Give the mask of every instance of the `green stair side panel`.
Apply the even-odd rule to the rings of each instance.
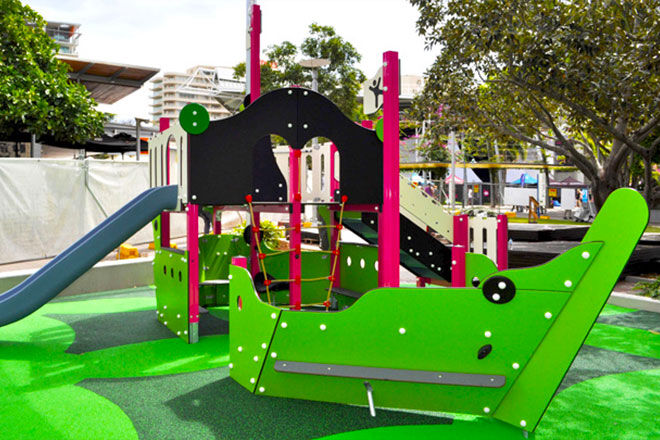
[[[152,226],[154,241],[154,249],[158,250],[159,249],[160,249],[162,245],[161,238],[161,233],[162,215],[158,215],[152,222]]]
[[[283,311],[259,383],[265,394],[352,404],[366,404],[364,379],[334,377],[276,372],[274,368],[276,360],[439,372],[505,376],[507,382],[499,388],[372,380],[376,406],[385,407],[484,414],[484,408],[496,408],[554,320],[543,315],[546,311],[558,316],[570,294],[520,290],[513,301],[503,305],[488,302],[480,289],[376,289],[367,293],[348,309],[335,313]],[[479,349],[490,344],[493,350],[483,359],[478,358]]]
[[[341,287],[347,289],[358,292],[363,293],[378,287],[378,273],[377,268],[378,254],[378,250],[377,246],[346,243],[340,243],[340,273]]]
[[[230,265],[230,291],[229,314],[230,376],[241,385],[251,392],[255,391],[265,358],[269,353],[270,343],[281,312],[279,308],[263,303],[257,295],[249,273],[246,269]]]
[[[571,295],[570,299],[514,385],[494,414],[496,418],[518,426],[524,421],[528,429],[534,430],[601,310],[648,223],[649,212],[644,199],[635,190],[625,188],[615,191],[609,197],[584,238],[583,243],[603,241],[603,245],[594,257],[590,270],[586,273]],[[558,278],[558,274],[548,273],[541,282],[546,282],[549,277]],[[566,277],[562,277],[557,280],[562,281]]]
[[[238,236],[229,234],[217,235],[204,235],[199,238],[199,263],[200,283],[209,280],[227,280],[232,257],[239,256],[248,256],[250,252],[249,245],[246,244],[242,236]],[[201,306],[223,306],[228,304],[228,284],[219,284],[214,285],[200,285],[199,296]]]
[[[482,254],[466,253],[465,258],[465,271],[466,277],[465,286],[473,286],[475,280],[479,284],[489,276],[497,272],[496,264],[489,258],[485,255]]]
[[[158,320],[185,342],[189,342],[189,327],[188,312],[189,308],[188,291],[188,253],[166,248],[157,248],[154,259],[154,280],[156,287],[156,295]]]

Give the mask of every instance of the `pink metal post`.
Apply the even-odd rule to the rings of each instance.
[[[452,287],[465,287],[466,270],[465,263],[465,255],[469,248],[469,232],[468,215],[457,215],[453,217],[453,245],[452,250],[451,277]]]
[[[333,200],[336,193],[340,188],[339,180],[335,178],[335,157],[338,150],[334,143],[331,143],[330,148],[329,168],[330,178],[330,199]],[[332,281],[333,287],[341,287],[341,266],[340,261],[334,261],[340,259],[340,255],[331,255],[331,268],[335,267],[334,276],[334,280]],[[339,230],[333,227],[330,231],[330,249],[334,251],[337,247],[337,242],[339,239]],[[334,226],[337,224],[334,213],[331,209],[330,211],[330,223]]]
[[[497,216],[497,253],[497,267],[500,271],[508,269],[508,216],[501,214]]]
[[[397,52],[389,51],[383,54],[383,83],[384,87],[383,98],[383,133],[384,137],[383,146],[383,204],[382,211],[379,216],[378,247],[379,273],[378,272],[379,287],[399,287],[400,243],[399,202],[399,61]]]
[[[188,290],[189,296],[189,320],[190,324],[199,322],[199,257],[198,226],[198,220],[199,206],[195,204],[188,204],[186,208],[187,220],[187,236],[188,258],[188,272],[189,286]]]
[[[170,247],[170,212],[162,212],[161,215],[160,225],[161,247]],[[165,147],[166,163],[166,183],[171,185],[170,178],[170,161],[169,140]],[[170,125],[169,118],[160,117],[159,122],[160,133],[168,129]]]
[[[222,233],[222,229],[221,220],[218,220],[218,213],[222,214],[220,213],[223,211],[216,206],[214,206],[213,211],[213,234],[219,235]]]
[[[259,5],[252,5],[250,29],[250,101],[253,102],[260,96],[261,83],[260,74],[260,44],[261,22],[261,11]],[[260,271],[256,243],[251,246],[250,261],[251,273],[253,276]],[[260,227],[260,213],[255,211],[254,214],[254,226]]]
[[[231,264],[242,268],[247,269],[247,257],[237,256],[236,257],[232,257],[231,262]]]
[[[261,80],[260,79],[260,44],[261,22],[261,11],[259,5],[254,4],[252,7],[252,11],[250,33],[250,90],[251,102],[254,102],[260,95]]]
[[[301,241],[301,210],[300,164],[301,150],[295,150],[290,147],[289,160],[289,196],[291,203],[291,210],[289,224],[294,229],[290,230],[290,234],[289,247],[296,250],[289,253],[289,278],[294,281],[290,282],[290,305],[298,307],[301,303],[301,255],[300,251]]]

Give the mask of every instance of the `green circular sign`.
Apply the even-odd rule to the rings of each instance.
[[[375,130],[378,138],[382,141],[384,140],[384,133],[383,135],[384,129],[384,122],[383,117],[376,122],[375,126]]]
[[[208,128],[210,120],[209,113],[201,104],[192,103],[187,105],[180,111],[179,118],[180,125],[187,133],[195,135],[203,133]]]

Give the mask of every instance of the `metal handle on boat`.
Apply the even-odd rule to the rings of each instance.
[[[371,416],[374,417],[376,416],[375,408],[373,398],[373,389],[371,385],[368,381],[364,381],[364,385],[366,389],[370,413]]]

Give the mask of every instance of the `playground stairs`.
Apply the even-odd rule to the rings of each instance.
[[[418,277],[430,279],[439,279],[450,280],[451,254],[451,249],[433,236],[402,213],[400,217],[400,241],[401,245],[400,256],[400,262],[402,266]],[[358,218],[344,218],[343,222],[346,228],[352,231],[370,244],[376,245],[378,241],[378,214],[365,212]]]

